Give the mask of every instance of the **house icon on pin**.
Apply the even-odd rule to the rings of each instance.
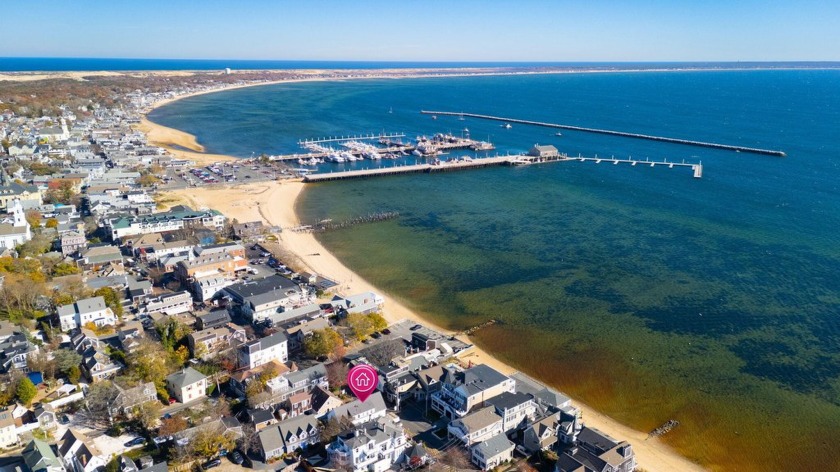
[[[362,372],[360,375],[356,376],[355,381],[357,387],[362,388],[367,388],[370,384],[371,380],[366,372]]]

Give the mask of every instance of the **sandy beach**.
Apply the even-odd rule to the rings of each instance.
[[[166,192],[172,204],[186,203],[198,208],[207,207],[221,211],[229,218],[236,218],[241,222],[258,220],[284,228],[280,238],[282,245],[298,259],[309,271],[329,277],[340,283],[342,293],[349,294],[373,290],[385,298],[384,316],[391,322],[406,319],[418,321],[444,332],[449,332],[425,320],[398,300],[378,289],[348,268],[335,257],[310,233],[297,233],[286,229],[300,224],[293,208],[306,183],[289,181],[280,183],[259,183],[213,188],[201,188]],[[647,434],[627,427],[585,405],[575,398],[573,403],[582,409],[584,422],[589,426],[600,430],[611,436],[632,442],[640,467],[649,472],[694,471],[706,470],[674,452],[671,448],[654,438],[647,439]],[[481,349],[475,347],[462,354],[466,359],[475,363],[485,363],[506,374],[513,373],[514,369]]]

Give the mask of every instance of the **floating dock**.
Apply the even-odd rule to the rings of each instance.
[[[399,175],[419,173],[434,173],[473,169],[494,166],[518,166],[535,165],[554,162],[585,162],[639,165],[646,165],[651,167],[662,166],[669,168],[682,167],[692,168],[694,178],[702,178],[703,167],[701,163],[677,163],[665,161],[657,161],[608,158],[570,157],[562,155],[547,157],[539,157],[524,155],[501,156],[475,159],[452,161],[430,164],[424,164],[397,166],[334,172],[310,174],[304,176],[302,181],[309,183],[366,178],[394,175]]]
[[[431,111],[423,110],[419,113],[437,116],[451,116],[466,117],[503,122],[577,131],[657,141],[702,147],[782,157],[786,156],[785,152],[777,150],[770,150],[739,146],[705,142],[657,136],[609,130],[534,121],[461,112]]]

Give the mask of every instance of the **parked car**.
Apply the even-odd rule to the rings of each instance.
[[[375,339],[379,339],[382,335],[378,332],[374,332],[371,336]]]
[[[241,465],[244,461],[244,457],[243,456],[239,451],[235,450],[228,457],[231,462],[237,465]]]
[[[145,443],[145,439],[141,437],[137,437],[129,441],[124,444],[125,447],[132,447],[144,444]]]
[[[422,327],[421,325],[417,324],[410,328],[411,331],[415,331],[421,329]]]
[[[168,400],[170,405],[173,405],[177,400],[175,398],[171,397],[170,396],[169,400]]]
[[[215,467],[217,467],[221,465],[221,460],[219,459],[214,459],[207,462],[202,465],[202,469],[205,470]]]
[[[386,328],[381,331],[382,334],[387,335],[391,334],[391,330]]]

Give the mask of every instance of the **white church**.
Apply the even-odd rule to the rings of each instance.
[[[7,216],[0,223],[0,253],[4,249],[13,249],[17,246],[31,240],[32,236],[30,225],[27,221],[19,199],[15,199],[10,203]]]

